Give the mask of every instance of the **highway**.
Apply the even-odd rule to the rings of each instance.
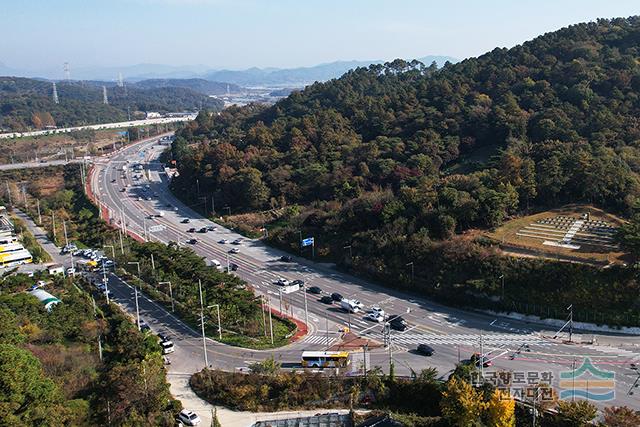
[[[177,117],[153,118],[149,119],[110,123],[87,125],[80,126],[37,131],[23,132],[0,133],[0,139],[15,138],[35,136],[49,135],[61,133],[66,133],[86,129],[100,130],[101,129],[114,129],[147,125],[168,123],[195,120],[196,114],[192,115]]]
[[[400,314],[409,322],[410,328],[404,332],[392,331],[392,346],[371,351],[367,366],[380,365],[386,372],[389,356],[393,357],[397,373],[406,375],[427,367],[435,367],[444,378],[460,359],[465,359],[482,348],[494,364],[485,371],[492,372],[500,370],[522,373],[530,383],[548,371],[552,373],[552,385],[557,386],[560,373],[580,366],[587,356],[598,369],[615,372],[615,404],[640,408],[635,397],[626,394],[638,375],[630,367],[630,363],[640,360],[637,337],[597,334],[597,342],[609,345],[567,343],[559,339],[550,339],[556,332],[540,325],[452,308],[385,288],[302,258],[294,257],[293,263],[279,261],[284,252],[268,247],[258,240],[247,239],[204,218],[175,198],[168,189],[169,178],[156,159],[166,147],[147,141],[127,147],[108,158],[97,158],[91,180],[93,190],[115,227],[123,217],[128,230],[152,240],[166,243],[172,240],[189,247],[209,261],[216,259],[224,265],[229,261],[239,266],[237,274],[253,286],[258,293],[268,296],[274,308],[280,309],[279,286],[273,283],[280,277],[305,280],[307,286],[319,286],[325,294],[337,292],[348,298],[357,298],[367,306],[378,305],[389,314]],[[297,366],[302,349],[323,349],[337,341],[339,326],[350,325],[351,331],[364,338],[382,343],[382,326],[365,320],[361,315],[349,315],[334,305],[325,305],[309,293],[307,297],[309,334],[298,342],[281,349],[270,351],[254,351],[226,346],[209,339],[209,362],[213,367],[231,370],[273,354],[287,366]],[[203,351],[200,336],[150,300],[143,298],[141,305],[142,316],[156,332],[168,331],[173,338],[177,348],[171,369],[181,372],[195,372],[203,367]],[[282,309],[305,322],[304,295],[299,291],[283,297]],[[115,298],[129,311],[134,307],[131,288],[112,277]],[[129,166],[136,162],[144,163],[146,178],[134,181]],[[429,343],[436,351],[430,358],[414,352],[418,343]],[[243,239],[239,254],[227,254],[232,245],[217,243],[222,239],[234,240]],[[198,228],[215,224],[217,230],[206,234],[185,232],[189,228]],[[150,201],[141,196],[146,185],[154,196]],[[515,350],[526,344],[530,350],[516,354]],[[164,217],[148,218],[160,210],[165,212]],[[192,238],[199,239],[196,245],[187,245],[186,241]],[[354,354],[354,360],[361,360],[362,354]],[[603,406],[613,402],[593,402]],[[180,223],[188,217],[191,223]],[[128,167],[123,175],[122,166]]]

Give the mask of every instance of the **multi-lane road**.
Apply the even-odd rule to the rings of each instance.
[[[278,285],[274,283],[279,277],[304,280],[308,286],[319,286],[325,294],[337,292],[348,298],[356,298],[367,306],[379,305],[389,314],[400,314],[409,322],[410,328],[403,332],[393,331],[391,348],[370,351],[369,366],[378,365],[386,369],[389,355],[394,358],[396,372],[407,374],[429,366],[435,367],[445,376],[460,359],[465,359],[482,348],[494,364],[487,371],[507,370],[533,378],[541,378],[542,372],[552,372],[552,385],[557,386],[560,373],[580,366],[587,357],[595,367],[615,373],[615,404],[639,407],[634,396],[627,393],[637,376],[629,364],[640,359],[640,352],[635,350],[636,338],[627,336],[596,336],[599,345],[569,344],[559,339],[550,339],[556,332],[540,325],[446,307],[427,300],[387,289],[296,256],[291,263],[279,261],[284,252],[265,246],[261,241],[247,239],[204,218],[172,195],[168,188],[169,178],[156,159],[166,147],[148,141],[128,147],[110,157],[97,160],[90,182],[94,191],[114,226],[122,226],[123,219],[128,230],[148,239],[165,243],[172,241],[189,246],[210,262],[215,259],[225,265],[228,259],[239,266],[237,274],[253,286],[257,292],[269,297],[274,308],[286,311],[302,321],[308,320],[309,334],[299,342],[271,352],[253,351],[225,346],[210,340],[208,348],[210,365],[224,369],[240,368],[273,352],[282,362],[296,365],[303,349],[322,349],[339,341],[338,329],[348,325],[355,334],[374,341],[382,341],[382,326],[365,320],[361,315],[347,314],[336,306],[321,304],[317,296],[307,295],[308,314],[304,315],[305,297],[301,291],[285,295],[281,303]],[[140,304],[142,315],[155,330],[168,332],[174,337],[177,349],[172,368],[182,372],[194,372],[202,367],[203,349],[197,333],[150,300],[143,298]],[[131,289],[114,277],[111,282],[117,300],[129,309],[134,309]],[[419,356],[414,350],[419,343],[427,343],[436,350],[432,357]],[[228,255],[232,245],[217,243],[222,239],[232,240],[242,238],[240,253]],[[130,166],[139,162],[146,168],[142,179],[134,181]],[[214,225],[218,228],[205,234],[186,232],[190,228],[199,228]],[[165,212],[162,217],[148,218],[160,210]],[[531,351],[514,352],[525,344]],[[199,239],[195,246],[185,243],[192,238]],[[181,223],[185,218],[189,219],[189,224]],[[592,388],[591,393],[602,391]]]

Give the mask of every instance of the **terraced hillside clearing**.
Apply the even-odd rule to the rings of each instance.
[[[526,216],[510,221],[493,231],[486,233],[487,236],[500,242],[501,247],[506,254],[518,256],[536,256],[561,260],[603,265],[614,263],[625,263],[629,261],[629,255],[620,248],[616,237],[619,226],[623,224],[623,220],[614,215],[590,205],[575,204]]]

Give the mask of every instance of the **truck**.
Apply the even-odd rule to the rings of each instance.
[[[297,284],[291,284],[285,285],[281,287],[281,291],[283,294],[287,294],[292,293],[299,290],[301,288],[300,284],[296,283]]]
[[[345,311],[351,313],[357,313],[360,311],[360,307],[358,305],[351,301],[346,299],[343,299],[340,303],[340,307]]]
[[[165,213],[164,211],[157,211],[156,216],[157,217],[164,217]]]

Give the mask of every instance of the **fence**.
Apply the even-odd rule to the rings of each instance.
[[[325,414],[307,417],[300,417],[284,419],[263,421],[258,421],[252,426],[257,427],[352,427],[353,425],[350,414],[345,414],[331,413],[329,414]]]

